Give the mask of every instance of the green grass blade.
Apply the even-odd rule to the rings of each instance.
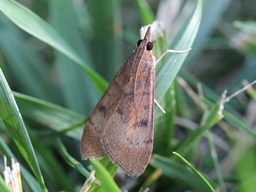
[[[233,190],[232,192],[252,192],[256,190],[256,177],[254,177],[250,178],[250,179],[246,181],[241,183],[238,187]]]
[[[4,179],[1,175],[0,178],[0,186],[1,192],[12,192],[6,184]]]
[[[230,0],[222,1],[224,0],[217,0],[213,1],[209,0],[204,0],[203,2],[202,15],[203,15],[197,37],[196,38],[193,44],[193,51],[188,56],[184,64],[186,67],[190,65],[191,67],[191,60],[204,48],[202,47],[206,47],[213,46],[209,43],[207,44],[208,41],[215,28],[216,24],[223,19],[224,16],[227,9],[229,8],[232,1]],[[202,39],[206,39],[203,42]]]
[[[41,173],[36,156],[23,120],[20,113],[16,103],[9,87],[6,81],[1,69],[0,70],[0,117],[5,125],[9,133],[25,159],[34,173],[39,183],[42,190],[43,191],[47,191],[46,186],[45,188],[44,180]]]
[[[250,127],[244,122],[240,119],[236,117],[227,111],[225,110],[224,109],[223,114],[226,120],[235,126],[239,129],[243,130],[245,132],[256,140],[256,134],[251,127]]]
[[[190,151],[193,143],[199,139],[201,138],[202,134],[206,131],[210,129],[218,122],[222,119],[222,116],[220,116],[220,109],[222,104],[219,102],[221,101],[220,99],[217,103],[212,105],[204,123],[195,130],[188,135],[185,139],[178,144],[174,150],[179,152],[180,153],[186,153]]]
[[[155,18],[153,13],[145,0],[136,0],[135,3],[136,1],[137,8],[139,12],[142,25],[148,25],[152,23],[155,19],[153,18]]]
[[[176,76],[179,71],[180,68],[188,54],[188,52],[180,54],[170,54],[167,56],[165,61],[163,65],[156,71],[156,86],[155,97],[157,101],[161,101],[164,95],[170,86],[170,85]],[[192,47],[193,42],[196,36],[199,26],[201,18],[202,6],[202,2],[203,1],[199,0],[197,6],[191,19],[188,25],[181,38],[177,44],[174,49],[177,50],[184,50],[189,48]]]
[[[244,131],[245,132],[253,138],[256,139],[256,134],[250,126],[249,126],[239,118],[235,116],[226,110],[223,110],[223,114],[225,119],[233,125],[239,129]],[[206,104],[210,106],[211,107],[213,107],[217,105],[211,102],[205,98],[200,98],[201,101]],[[224,104],[226,105],[229,103]]]
[[[85,71],[89,78],[90,78],[101,93],[105,90],[107,86],[107,82],[100,76],[84,63],[80,57],[68,44],[54,29],[39,17],[31,11],[22,5],[15,1],[11,0],[0,0],[0,9],[12,22],[25,31],[30,34],[44,42],[53,47],[68,57],[79,65]]]
[[[37,56],[32,48],[28,43],[28,42],[23,39],[19,29],[6,19],[6,17],[1,17],[0,20],[1,24],[0,33],[0,42],[1,52],[4,56],[8,62],[7,68],[11,70],[3,70],[5,74],[9,73],[11,77],[16,77],[10,82],[17,83],[20,90],[22,89],[25,93],[43,99],[49,98],[49,93],[46,92],[45,87],[45,83],[47,72],[47,68]]]
[[[99,160],[102,165],[106,168],[112,177],[114,177],[114,175],[115,175],[118,168],[118,166],[117,166],[111,162],[109,158],[106,156],[105,157]]]
[[[21,178],[24,182],[25,180],[26,185],[30,191],[35,192],[36,192],[40,191],[40,187],[38,183],[32,175],[20,164],[21,176]],[[3,153],[7,158],[7,159],[11,160],[11,158],[16,159],[15,155],[13,154],[5,142],[0,137],[0,149],[1,153]]]
[[[150,164],[154,167],[161,170],[163,173],[166,176],[176,180],[181,181],[191,186],[196,189],[198,189],[201,191],[207,192],[210,191],[209,189],[202,180],[198,177],[189,169],[183,165],[175,161],[165,157],[157,155],[153,155]]]
[[[83,175],[88,178],[89,178],[90,174],[86,169],[85,170],[81,163],[77,161],[71,156],[70,155],[67,151],[65,147],[61,141],[59,140],[61,139],[57,139],[58,148],[60,153],[65,160],[70,166],[74,168]]]
[[[237,28],[248,33],[250,33],[254,35],[256,35],[256,22],[254,21],[248,21],[244,22],[240,21],[235,21],[233,25]]]
[[[31,129],[28,130],[32,130],[30,133],[30,137],[33,145],[36,152],[38,161],[41,167],[42,167],[42,171],[44,176],[44,179],[48,189],[48,191],[59,191],[60,189],[64,191],[73,191],[74,187],[72,180],[70,180],[67,176],[65,167],[64,167],[59,163],[59,159],[57,159],[55,155],[56,154],[51,151],[53,150],[51,144],[49,147],[49,142],[53,141],[54,148],[56,143],[52,140],[55,140],[57,136],[52,135],[47,137],[42,136],[42,137],[39,136],[37,131],[33,132],[35,131]],[[43,139],[45,143],[47,143],[42,145],[42,141]]]
[[[91,50],[91,54],[93,58],[95,68],[103,77],[109,81],[113,78],[116,72],[120,67],[123,63],[122,46],[120,39],[122,36],[122,25],[121,21],[122,15],[121,5],[121,1],[117,0],[110,0],[106,1],[98,0],[89,0],[90,8],[89,10],[90,16],[91,31],[93,35],[91,39],[90,37],[89,43]]]
[[[163,112],[157,107],[155,107],[155,119],[154,123],[155,129],[154,139],[157,141],[162,141],[160,142],[155,142],[154,145],[154,150],[157,154],[165,156],[169,156],[172,148],[172,142],[171,142],[173,137],[175,125],[174,127],[174,119],[176,111],[176,106],[174,90],[175,84],[175,80],[174,82],[170,87],[160,105],[164,108],[166,113],[164,115]]]
[[[67,107],[75,111],[83,114],[88,115],[92,108],[94,107],[100,96],[89,79],[84,73],[79,66],[78,66],[71,60],[61,53],[55,50],[55,59],[56,67],[62,77],[62,88],[61,90],[64,97],[64,102]],[[62,37],[66,39],[69,44],[74,48],[79,55],[81,55],[84,61],[89,61],[86,63],[92,63],[90,57],[89,51],[86,47],[83,36],[79,27],[78,19],[75,11],[76,11],[72,1],[68,0],[58,1],[60,0],[54,0],[49,2],[50,8],[50,19],[52,24],[56,30],[60,33]]]
[[[104,191],[119,192],[120,190],[114,181],[112,177],[105,167],[98,161],[96,160],[90,160],[91,163],[93,167],[96,171],[95,177],[99,180],[101,181],[101,186],[103,190]]]
[[[72,111],[51,103],[38,99],[28,96],[23,95],[18,93],[15,93],[15,98],[22,114],[23,115],[43,125],[45,125],[49,127],[57,132],[62,133],[67,130],[67,135],[77,140],[81,140],[82,131],[84,124],[85,119],[84,116]]]
[[[195,174],[207,185],[209,191],[213,192],[215,191],[211,185],[201,173],[194,168],[196,167],[194,167],[184,158],[179,154],[175,152],[172,153],[174,154],[180,158]]]
[[[208,138],[209,148],[210,146],[211,157],[212,157],[215,170],[215,171],[217,175],[218,182],[220,186],[222,192],[227,192],[225,185],[225,182],[221,171],[221,167],[218,159],[217,151],[214,144],[212,133],[211,129],[207,134]]]

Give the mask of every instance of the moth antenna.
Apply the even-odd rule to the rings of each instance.
[[[183,53],[187,52],[191,50],[191,48],[187,48],[189,49],[181,50],[167,50],[161,55],[160,56],[156,61],[155,63],[157,64],[167,53]]]
[[[165,111],[157,101],[158,100],[154,99],[155,104],[158,106],[163,113],[167,113]]]

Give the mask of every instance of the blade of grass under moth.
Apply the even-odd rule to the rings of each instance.
[[[30,139],[25,125],[18,108],[11,91],[1,69],[0,70],[0,117],[5,125],[9,133],[23,156],[34,173],[40,185],[42,191],[47,191],[41,171]]]
[[[107,82],[99,75],[95,72],[88,66],[86,65],[80,57],[68,44],[53,28],[38,16],[30,10],[16,1],[10,0],[0,0],[0,10],[15,24],[23,30],[35,37],[51,46],[59,51],[68,57],[79,65],[86,73],[95,85],[100,93],[102,93],[106,90],[107,86]]]
[[[166,57],[165,61],[161,66],[156,72],[156,84],[155,97],[158,102],[160,102],[168,89],[173,80],[176,76],[180,68],[188,54],[188,52],[180,54],[173,53],[169,54]],[[191,19],[187,26],[187,27],[183,34],[181,38],[175,47],[174,50],[183,50],[187,49],[191,47],[196,36],[199,26],[201,18],[202,6],[202,1],[198,0],[198,3]]]
[[[111,162],[109,158],[106,156],[104,158],[100,159],[100,163],[105,167],[106,167],[106,168],[109,172],[112,177],[114,177],[115,174],[118,168],[118,166],[117,166]]]
[[[106,191],[119,192],[120,190],[114,181],[112,177],[105,167],[98,161],[96,160],[90,160],[91,163],[93,167],[96,171],[95,177],[101,181],[101,186],[103,189],[103,191]]]

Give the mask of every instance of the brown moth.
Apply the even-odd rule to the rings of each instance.
[[[143,39],[139,40],[137,44],[137,48],[123,65],[112,81],[108,88],[92,112],[84,128],[80,148],[81,155],[83,159],[97,158],[101,158],[106,155],[128,175],[136,178],[143,173],[149,162],[151,157],[153,147],[154,123],[154,95],[155,73],[155,59],[152,53],[153,44],[151,42],[151,29],[149,26]]]

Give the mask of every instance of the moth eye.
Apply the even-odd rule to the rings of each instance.
[[[153,43],[152,42],[148,42],[147,45],[147,50],[152,50],[153,48]]]
[[[137,46],[138,48],[139,46],[143,40],[141,38],[139,41],[138,39]]]

